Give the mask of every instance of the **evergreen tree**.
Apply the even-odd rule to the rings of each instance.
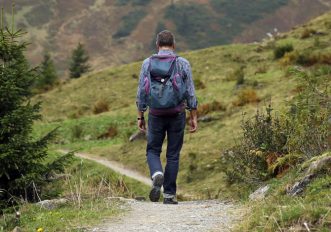
[[[47,90],[51,88],[54,85],[58,78],[54,64],[52,59],[51,58],[50,54],[46,53],[45,52],[44,58],[40,66],[40,75],[37,81],[36,86],[39,89]]]
[[[81,77],[81,75],[89,71],[90,70],[90,66],[88,63],[89,57],[84,47],[80,42],[77,47],[73,50],[71,58],[70,67],[69,66],[70,73],[70,77],[73,78],[77,78]]]
[[[10,203],[8,199],[22,198],[28,200],[38,200],[41,188],[46,182],[47,175],[54,171],[63,171],[63,166],[71,156],[71,153],[61,157],[50,163],[44,162],[47,155],[47,146],[51,139],[55,134],[54,130],[38,140],[32,136],[32,126],[34,121],[40,119],[41,115],[39,114],[40,104],[34,104],[30,102],[33,87],[36,76],[36,69],[30,69],[27,61],[23,53],[26,48],[26,44],[19,42],[19,37],[23,34],[19,31],[15,32],[0,27],[0,130],[0,211],[6,207]]]

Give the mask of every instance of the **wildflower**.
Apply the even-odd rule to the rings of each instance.
[[[37,229],[37,232],[44,232],[44,229],[40,227],[40,228]]]

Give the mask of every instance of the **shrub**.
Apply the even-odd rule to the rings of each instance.
[[[220,111],[225,111],[226,109],[226,107],[221,103],[217,101],[212,101],[214,102],[199,105],[198,110],[198,116],[202,116],[206,115],[211,112]]]
[[[98,136],[98,139],[104,139],[113,138],[118,135],[118,130],[116,126],[110,126],[107,131],[107,132],[104,133]]]
[[[271,113],[272,109],[270,105],[266,109],[266,114],[258,111],[254,117],[250,119],[243,119],[242,124],[242,132],[243,136],[238,145],[223,153],[221,157],[221,162],[229,183],[238,183],[243,181],[246,183],[254,185],[261,181],[263,181],[278,173],[273,172],[276,168],[272,169],[270,168],[277,160],[280,157],[287,153],[285,146],[287,141],[287,136],[288,132],[285,127],[281,122],[278,117],[274,117]],[[277,171],[282,171],[281,169],[277,169]]]
[[[296,63],[303,66],[311,66],[317,64],[324,64],[331,65],[331,54],[311,54],[311,53],[307,51],[302,53],[297,56]]]
[[[237,95],[237,99],[233,101],[233,105],[236,106],[243,106],[250,103],[256,103],[260,102],[260,98],[257,95],[256,91],[250,88],[246,88],[241,90],[240,90]]]
[[[229,183],[239,183],[243,182],[254,185],[271,177],[277,175],[281,175],[291,167],[312,157],[322,154],[326,151],[330,150],[330,108],[330,93],[328,87],[330,83],[329,76],[331,72],[331,68],[326,66],[313,69],[309,72],[297,70],[291,70],[299,79],[300,88],[299,93],[292,101],[289,105],[289,110],[284,113],[282,117],[276,117],[271,114],[272,110],[271,106],[267,107],[266,114],[261,114],[258,110],[254,118],[242,120],[242,137],[238,144],[232,148],[222,153],[221,160],[222,167]]]
[[[299,93],[295,98],[291,105],[287,118],[289,127],[291,129],[291,133],[288,139],[288,144],[287,144],[289,151],[302,154],[304,158],[310,158],[319,155],[331,148],[328,142],[328,138],[330,134],[330,125],[329,121],[331,117],[330,112],[330,93],[328,89],[330,83],[329,76],[331,71],[329,67],[318,67],[309,72],[297,70],[291,70],[299,78],[301,87]]]
[[[236,85],[238,86],[244,84],[245,80],[245,78],[244,67],[242,66],[243,67],[239,67],[233,70],[229,73],[226,76],[225,80],[230,81],[236,81]]]
[[[301,36],[300,38],[303,39],[309,38],[311,35],[316,33],[316,31],[314,29],[306,28],[302,31]]]
[[[295,51],[291,51],[293,52],[286,53],[280,60],[280,64],[285,65],[283,66],[294,64],[296,61],[299,53]]]
[[[310,51],[303,51],[301,52],[294,52],[286,53],[282,59],[280,61],[281,64],[285,65],[296,64],[307,67],[312,66],[318,64],[322,64],[331,65],[331,54],[327,53],[312,54]]]
[[[286,45],[276,46],[274,49],[274,58],[276,59],[278,59],[282,58],[285,54],[290,52],[294,50],[294,49],[292,44],[284,44]]]
[[[84,129],[82,125],[73,125],[75,126],[71,127],[71,140],[73,141],[78,140],[82,138],[84,133]]]
[[[94,104],[93,108],[93,112],[94,114],[98,114],[109,111],[109,105],[108,101],[107,101],[103,99],[100,100],[99,100]]]

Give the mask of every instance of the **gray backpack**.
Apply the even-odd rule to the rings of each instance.
[[[174,108],[178,108],[183,102],[185,98],[186,92],[186,85],[184,79],[181,74],[179,69],[178,60],[178,56],[164,55],[154,55],[149,58],[149,64],[147,76],[145,78],[145,92],[147,99],[147,104],[150,108],[155,110],[159,109],[163,111],[169,109],[169,111],[173,111]]]

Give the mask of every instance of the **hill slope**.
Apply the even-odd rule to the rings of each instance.
[[[200,122],[198,134],[186,134],[184,147],[182,153],[182,164],[179,176],[179,185],[187,191],[191,190],[195,196],[205,197],[218,196],[221,192],[223,196],[233,195],[224,184],[223,175],[219,166],[220,151],[234,144],[239,135],[242,112],[246,112],[246,118],[253,114],[256,110],[257,103],[260,102],[260,108],[271,102],[274,109],[280,110],[285,106],[285,102],[289,100],[294,96],[298,89],[297,79],[288,70],[289,66],[286,59],[274,60],[274,47],[286,44],[292,44],[296,53],[309,54],[322,54],[327,55],[331,53],[331,37],[330,30],[331,12],[307,24],[264,44],[237,44],[210,48],[181,54],[191,62],[197,89],[197,93],[200,104],[200,116],[207,115],[204,121]],[[145,143],[140,141],[129,142],[128,137],[136,131],[136,117],[135,98],[138,75],[141,62],[103,70],[70,82],[45,94],[37,96],[36,100],[43,100],[43,109],[44,121],[36,125],[36,134],[44,134],[52,128],[60,126],[57,147],[81,149],[122,163],[147,175],[147,167],[145,163]],[[110,111],[101,114],[93,115],[101,105],[101,109]],[[239,84],[244,76],[244,84]],[[239,73],[243,69],[244,74]]]
[[[28,56],[33,64],[38,64],[42,58],[44,50],[50,51],[55,58],[58,67],[62,74],[67,68],[67,61],[70,55],[70,51],[80,42],[85,44],[91,56],[92,66],[96,70],[110,65],[128,63],[141,59],[152,51],[155,32],[165,28],[175,31],[178,38],[178,49],[187,50],[202,48],[239,41],[251,41],[263,39],[266,33],[276,27],[283,31],[288,30],[292,27],[320,14],[330,9],[331,0],[282,0],[274,1],[262,0],[256,1],[234,0],[192,0],[188,1],[180,0],[102,0],[95,1],[89,0],[79,0],[64,1],[54,0],[45,2],[41,0],[16,0],[16,14],[17,27],[29,30],[29,41],[33,41]],[[0,2],[5,8],[7,25],[10,20],[10,9],[11,1]]]

